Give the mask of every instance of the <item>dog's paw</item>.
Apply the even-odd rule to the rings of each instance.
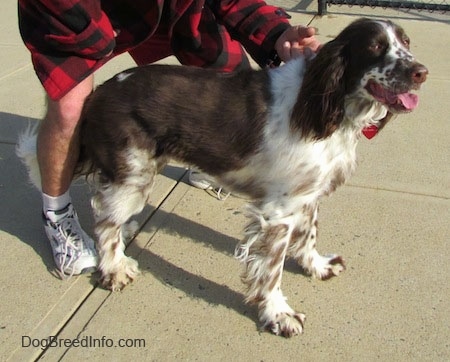
[[[132,282],[136,278],[139,273],[138,265],[137,261],[129,257],[124,257],[120,262],[120,266],[115,271],[111,272],[102,272],[102,276],[100,282],[102,286],[106,289],[113,291],[119,291]]]
[[[325,256],[320,256],[317,258],[315,258],[311,266],[312,275],[317,278],[322,280],[326,280],[338,275],[346,269],[345,263],[344,259],[340,256],[336,255],[327,255]]]
[[[305,315],[301,313],[297,313],[282,313],[277,316],[276,320],[272,321],[269,321],[264,324],[264,329],[271,332],[276,335],[282,336],[288,338],[301,334],[303,330],[305,319]]]

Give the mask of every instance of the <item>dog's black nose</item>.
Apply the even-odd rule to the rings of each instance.
[[[412,74],[412,80],[416,83],[421,83],[425,82],[428,74],[429,73],[427,68],[424,65],[420,64],[416,64],[413,69]]]

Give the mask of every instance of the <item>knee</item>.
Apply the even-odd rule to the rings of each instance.
[[[51,127],[58,130],[60,134],[65,134],[70,135],[74,133],[80,123],[80,118],[85,100],[92,91],[92,79],[88,79],[79,84],[72,90],[60,99],[58,100],[47,99],[47,110],[44,122],[47,127]]]
[[[45,118],[44,118],[42,126],[52,129],[57,130],[59,134],[65,134],[69,135],[74,133],[80,121],[81,112],[82,106],[75,104],[67,103],[63,103],[55,102],[58,104],[54,104],[53,101],[49,101]]]

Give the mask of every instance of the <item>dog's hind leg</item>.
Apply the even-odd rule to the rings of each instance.
[[[296,227],[292,234],[289,250],[289,255],[293,257],[303,268],[306,271],[318,279],[325,280],[338,275],[345,269],[345,263],[342,257],[333,254],[324,256],[320,255],[316,249],[317,233],[318,221],[317,223],[318,205],[319,204],[315,203],[311,205],[304,205],[299,213]]]
[[[156,161],[153,161],[153,167],[146,168],[144,173],[131,175],[121,183],[107,182],[100,184],[96,193],[92,200],[92,204],[96,221],[95,232],[98,239],[98,250],[100,259],[99,268],[101,275],[101,285],[107,289],[113,290],[120,290],[135,279],[139,272],[137,262],[130,257],[127,257],[124,252],[125,248],[123,227],[130,217],[142,211],[146,204],[150,194],[155,176],[158,168]]]
[[[281,283],[283,268],[292,228],[292,217],[271,220],[265,219],[263,215],[255,213],[252,221],[245,230],[246,237],[236,250],[236,257],[244,263],[245,269],[241,279],[247,287],[246,302],[257,304],[259,312],[259,318],[264,328],[278,335],[289,337],[302,333],[305,316],[301,313],[295,312],[287,303],[281,289]]]

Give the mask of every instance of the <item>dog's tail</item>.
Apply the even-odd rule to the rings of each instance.
[[[41,190],[41,180],[38,162],[37,159],[37,132],[39,125],[37,121],[34,125],[30,124],[24,132],[19,136],[18,143],[16,147],[16,155],[20,158],[27,168],[30,181],[37,189]]]

